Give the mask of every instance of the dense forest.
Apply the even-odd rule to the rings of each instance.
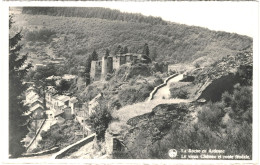
[[[28,25],[22,30],[25,34],[32,31],[39,31],[43,29],[47,29],[56,33],[56,40],[50,43],[52,49],[54,49],[57,56],[72,57],[80,62],[95,49],[100,56],[104,55],[107,49],[113,54],[118,46],[127,46],[129,51],[135,53],[142,53],[144,43],[149,44],[150,55],[156,57],[156,61],[168,61],[172,63],[192,61],[200,57],[206,56],[212,58],[216,58],[234,54],[241,50],[246,49],[252,44],[252,38],[232,33],[211,31],[211,30],[204,28],[172,23],[167,23],[160,18],[148,17],[136,14],[129,14],[120,12],[116,10],[112,10],[103,8],[53,8],[31,7],[23,8],[23,15],[20,15],[18,19],[27,21]]]
[[[128,13],[123,13],[118,10],[113,10],[105,8],[97,7],[73,7],[75,8],[62,7],[56,8],[58,7],[24,7],[22,12],[25,14],[49,15],[56,16],[74,17],[93,18],[97,18],[111,20],[125,21],[129,22],[146,23],[154,25],[165,25],[168,23],[160,18],[161,17],[144,16],[140,14]]]

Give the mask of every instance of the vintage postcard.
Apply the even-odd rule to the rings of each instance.
[[[258,94],[259,77],[257,77],[259,69],[258,46],[258,1],[238,2],[114,2],[110,2],[94,2],[38,3],[27,2],[23,3],[11,3],[3,2],[5,31],[1,34],[7,34],[5,50],[7,72],[5,74],[8,81],[5,88],[8,103],[4,113],[6,130],[4,163],[80,163],[85,162],[110,164],[114,162],[121,163],[199,163],[249,163],[258,164],[259,144],[258,133],[259,129]]]

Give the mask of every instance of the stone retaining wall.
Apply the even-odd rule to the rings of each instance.
[[[62,158],[71,150],[81,147],[86,144],[93,141],[96,136],[96,134],[94,133],[87,137],[82,139],[83,140],[78,141],[75,143],[68,146],[61,150],[57,153],[52,156],[52,159],[60,159]]]
[[[23,157],[27,157],[38,156],[50,154],[55,152],[59,151],[59,147],[54,147],[54,148],[47,150],[35,153],[27,153],[22,155]]]
[[[163,84],[161,84],[154,88],[155,89],[151,92],[149,97],[147,101],[148,101],[152,100],[154,96],[160,88],[161,88],[167,85],[168,81],[173,78],[177,76],[179,74],[176,74],[172,75],[165,79]]]

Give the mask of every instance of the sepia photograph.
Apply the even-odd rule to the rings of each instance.
[[[256,159],[253,147],[256,143],[254,137],[259,131],[252,128],[259,123],[256,110],[253,105],[253,85],[258,85],[253,82],[255,47],[257,23],[258,2],[207,2],[203,3],[189,2],[113,2],[87,6],[37,6],[29,5],[9,6],[9,46],[8,117],[8,159],[26,160],[31,159],[87,159],[103,159],[186,160],[226,160],[251,161]]]

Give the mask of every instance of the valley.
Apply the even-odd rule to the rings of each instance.
[[[23,141],[26,150],[23,154],[28,158],[51,159],[49,158],[68,159],[171,159],[168,153],[172,148],[179,152],[183,149],[191,149],[196,150],[211,149],[224,150],[224,156],[247,154],[252,160],[252,83],[253,65],[252,38],[231,33],[212,31],[205,28],[189,26],[164,21],[159,18],[149,17],[100,8],[60,8],[56,10],[49,8],[25,7],[14,13],[13,19],[14,24],[10,34],[20,30],[23,36],[21,40],[22,45],[21,54],[28,53],[28,57],[24,65],[31,63],[32,67],[27,73],[23,81],[27,89],[23,94],[23,104],[30,109],[22,115],[28,118],[27,127],[29,131]],[[202,158],[201,152],[189,159]],[[180,159],[182,155],[178,154],[175,159]],[[55,157],[58,151],[62,152],[59,156]],[[39,155],[43,150],[48,152]],[[38,123],[44,121],[42,125]]]

